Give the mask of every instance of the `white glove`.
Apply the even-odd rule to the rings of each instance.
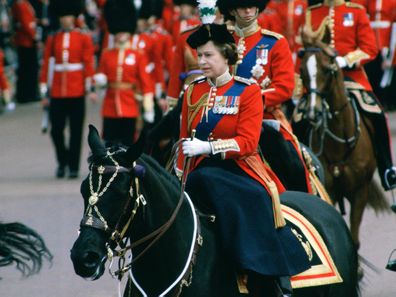
[[[348,64],[345,58],[341,56],[337,56],[336,59],[336,61],[338,65],[341,69],[347,67],[348,65]]]
[[[198,156],[196,155],[210,154],[212,150],[211,147],[210,143],[207,141],[203,141],[196,138],[192,139],[194,140],[187,140],[182,143],[182,150],[184,155],[189,157]]]
[[[107,76],[103,73],[98,73],[93,76],[95,82],[95,86],[102,87],[104,87],[107,83]]]
[[[143,117],[144,121],[146,121],[148,123],[154,123],[155,115],[154,111],[148,111],[143,113]]]

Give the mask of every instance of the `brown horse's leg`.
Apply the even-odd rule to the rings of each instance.
[[[355,245],[356,249],[359,249],[360,243],[359,234],[359,230],[365,208],[368,202],[369,194],[368,190],[368,186],[369,182],[365,182],[355,193],[351,200],[350,198],[351,203],[350,224],[350,228],[353,241]]]

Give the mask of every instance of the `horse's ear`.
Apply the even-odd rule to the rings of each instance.
[[[302,28],[301,32],[301,36],[302,42],[305,48],[311,47],[313,42],[312,33],[313,33],[311,29],[308,25],[304,25]]]
[[[98,131],[93,125],[89,125],[88,143],[93,155],[96,156],[100,157],[101,156],[105,156],[107,151],[105,146],[99,135]]]
[[[127,162],[132,162],[138,159],[143,152],[146,141],[147,133],[146,129],[144,128],[141,132],[139,138],[136,143],[135,143],[130,147],[128,149],[126,153],[125,158],[129,161]]]

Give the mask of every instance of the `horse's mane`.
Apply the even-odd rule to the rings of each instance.
[[[16,267],[25,277],[39,272],[45,259],[51,262],[53,257],[51,253],[48,249],[42,237],[37,232],[21,223],[15,222],[13,223],[0,223],[0,267],[16,264]]]
[[[158,179],[161,183],[162,184],[166,186],[168,191],[172,191],[169,194],[179,195],[180,191],[180,184],[176,177],[167,172],[156,160],[149,156],[145,154],[142,154],[139,159],[145,167],[146,171],[146,174],[148,174]]]

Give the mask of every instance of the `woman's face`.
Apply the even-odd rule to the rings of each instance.
[[[221,53],[217,47],[216,47],[212,41],[208,41],[207,43],[197,48],[199,66],[205,76],[211,79],[214,79],[225,73],[229,69],[228,61]]]

